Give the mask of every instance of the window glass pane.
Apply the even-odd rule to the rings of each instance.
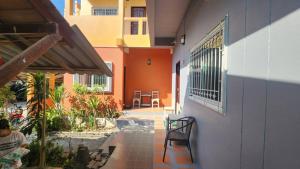
[[[92,15],[93,13],[93,15],[106,16],[104,15],[108,16],[113,15],[117,15],[118,13],[118,9],[116,8],[94,8],[93,11]]]
[[[191,52],[190,61],[190,94],[193,95],[198,96],[201,98],[214,101],[221,102],[221,97],[222,73],[222,51],[224,43],[223,42],[223,29],[220,29],[213,34],[206,38],[204,42]]]
[[[90,88],[97,86],[95,85],[100,85],[102,86],[104,91],[107,92],[111,92],[112,90],[112,77],[108,77],[105,75],[98,75],[96,74],[92,75],[84,74],[80,75],[78,74],[74,74],[73,77],[73,85],[74,83],[78,83],[84,85],[85,85]],[[105,63],[107,64],[108,68],[112,71],[112,63],[110,62]]]
[[[132,7],[131,10],[131,17],[146,17],[146,7]]]
[[[94,80],[93,78],[94,85],[100,85],[104,87],[105,88],[107,84],[107,76],[103,75],[95,75],[93,76]]]
[[[73,83],[79,83],[79,74],[74,74],[73,79]]]
[[[131,35],[137,35],[138,33],[138,22],[137,21],[133,21],[132,23],[131,21]]]

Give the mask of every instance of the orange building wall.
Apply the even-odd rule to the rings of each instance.
[[[96,50],[104,61],[111,61],[113,64],[113,88],[112,95],[113,95],[115,100],[118,104],[119,105],[119,109],[121,110],[123,106],[123,70],[124,64],[123,49],[121,48],[96,48]]]
[[[112,89],[112,93],[107,93],[107,95],[112,95],[118,105],[119,110],[122,110],[123,104],[123,69],[124,65],[123,60],[124,62],[123,55],[123,49],[119,48],[95,48],[95,49],[104,61],[109,61],[113,63],[113,74],[112,83],[113,87]],[[73,84],[73,78],[71,74],[65,74],[64,77],[64,85],[66,90],[70,93],[71,93]],[[67,101],[64,102],[66,108],[70,108],[70,103]]]
[[[126,82],[125,99],[126,105],[132,105],[133,91],[138,89],[144,92],[150,92],[153,90],[159,90],[160,94],[161,101],[160,102],[160,106],[171,106],[171,86],[172,64],[171,66],[172,60],[172,56],[170,53],[170,49],[138,48],[129,48],[129,54],[125,54],[124,61],[126,68]],[[147,60],[149,57],[151,60],[151,65],[147,65]]]

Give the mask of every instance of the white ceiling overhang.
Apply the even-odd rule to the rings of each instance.
[[[152,44],[157,44],[157,40],[161,39],[162,40],[167,42],[169,38],[170,39],[175,38],[178,29],[185,14],[190,2],[190,0],[147,0],[148,16],[149,25],[151,40],[155,41],[156,38],[156,42],[152,42]]]

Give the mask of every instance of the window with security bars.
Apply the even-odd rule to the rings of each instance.
[[[93,15],[100,16],[106,16],[117,15],[118,13],[118,9],[116,8],[93,8],[92,13]]]
[[[98,75],[94,74],[92,75],[84,74],[80,75],[78,74],[74,74],[73,77],[73,84],[78,83],[84,85],[85,85],[89,88],[92,88],[97,85],[103,86],[104,93],[105,92],[112,92],[112,77],[109,77],[105,75]],[[107,66],[112,70],[112,62],[106,62]]]
[[[189,92],[190,96],[205,104],[210,105],[214,108],[220,109],[222,106],[222,96],[223,98],[222,89],[223,81],[224,81],[222,72],[223,66],[223,61],[222,63],[223,58],[224,48],[224,24],[223,22],[209,33],[191,52],[190,59],[189,64],[190,62]]]

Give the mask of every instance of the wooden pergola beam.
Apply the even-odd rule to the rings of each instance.
[[[14,56],[22,52],[22,50],[26,50],[24,49],[20,50],[13,48],[10,46],[1,46],[0,44],[0,52],[4,53],[6,55],[7,59],[8,60]],[[36,62],[40,64],[41,64],[41,63],[38,59]]]
[[[59,23],[58,24],[60,34],[69,46],[73,48],[74,44],[73,40],[71,38],[74,34],[72,30],[73,29],[70,29],[68,22],[64,19],[56,9],[56,7],[52,4],[50,0],[29,0],[29,1],[36,10],[37,11],[49,22]]]
[[[27,71],[32,72],[36,72],[40,71],[55,73],[55,72],[58,73],[65,73],[65,70],[62,68],[58,67],[54,68],[56,67],[46,67],[34,66],[30,66],[26,68],[25,72]],[[94,74],[102,74],[102,72],[98,69],[82,69],[78,68],[77,70],[76,68],[76,73],[83,74],[87,73]]]
[[[60,54],[56,54],[60,56],[57,56],[54,54],[53,53],[51,50],[48,50],[48,53],[53,55],[50,56],[46,54],[44,56],[51,61],[55,63],[65,69],[70,73],[74,73],[74,69],[73,69],[69,66],[68,65],[61,55]],[[26,39],[22,37],[19,37],[19,38],[21,41],[22,42],[27,46],[30,46],[31,44],[31,42]]]
[[[56,30],[57,24],[53,23],[48,23],[46,24],[0,24],[0,35],[7,35],[26,34],[49,34],[56,33],[57,29]]]
[[[0,66],[0,87],[5,85],[7,82],[11,80],[18,75],[18,73],[22,71],[40,57],[44,54],[60,40],[63,38],[60,35],[56,34],[49,34],[44,37],[29,47],[21,53],[15,56],[7,62],[4,64]]]

